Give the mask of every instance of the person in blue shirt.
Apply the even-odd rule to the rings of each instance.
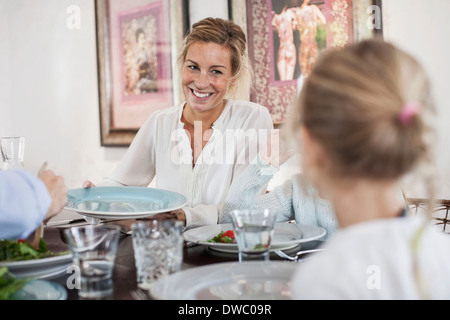
[[[45,223],[53,217],[61,212],[67,201],[67,189],[63,177],[57,175],[51,170],[47,170],[43,172],[37,177],[24,170],[14,169],[15,170],[0,171],[0,239],[26,239],[41,223]]]

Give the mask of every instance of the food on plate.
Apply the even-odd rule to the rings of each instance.
[[[236,243],[234,232],[233,230],[228,230],[226,231],[221,231],[219,234],[208,240],[208,242],[217,243]]]
[[[35,250],[28,241],[22,239],[16,240],[0,240],[0,261],[18,261],[27,260],[38,259],[56,256],[66,254],[70,252],[66,252],[56,253],[47,249],[47,245],[43,238],[41,238],[39,244],[38,248],[39,249]]]

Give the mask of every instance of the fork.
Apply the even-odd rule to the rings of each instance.
[[[284,252],[280,250],[276,250],[274,251],[279,257],[293,261],[298,261],[300,256],[311,253],[316,252],[323,251],[323,249],[312,249],[310,250],[306,250],[300,251],[295,254],[295,256],[290,256],[288,255]]]
[[[131,292],[131,294],[135,300],[149,300],[150,298],[148,293],[138,288],[138,289],[135,290]]]
[[[44,230],[44,224],[43,222],[35,229],[32,243],[31,244],[32,247],[37,250],[39,247],[40,240],[43,236]],[[44,162],[41,166],[39,170],[37,175],[40,176],[42,172],[43,172],[46,170],[47,166],[47,162]]]

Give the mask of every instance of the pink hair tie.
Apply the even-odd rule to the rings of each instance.
[[[422,106],[418,103],[405,103],[402,108],[400,112],[399,118],[401,123],[404,125],[408,125],[411,121],[414,116],[418,114]]]

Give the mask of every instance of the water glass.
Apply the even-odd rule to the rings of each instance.
[[[0,147],[2,158],[2,170],[6,170],[16,168],[24,169],[24,159],[25,141],[25,137],[2,137],[0,140]]]
[[[78,294],[81,300],[103,300],[112,299],[113,295],[113,273],[114,265],[120,234],[120,230],[119,226],[109,225],[90,225],[86,226],[74,227],[63,230],[73,257],[73,261],[79,272],[79,290]]]
[[[134,223],[131,227],[135,262],[137,273],[137,281],[138,287],[144,290],[149,290],[152,284],[157,280],[180,270],[183,258],[183,235],[182,237],[183,224],[181,221],[169,220],[146,220]]]
[[[276,213],[267,209],[247,209],[243,210],[235,210],[231,212],[232,221],[239,252],[239,262],[252,261],[269,261],[269,254],[270,244],[274,234],[274,228],[276,220]]]

